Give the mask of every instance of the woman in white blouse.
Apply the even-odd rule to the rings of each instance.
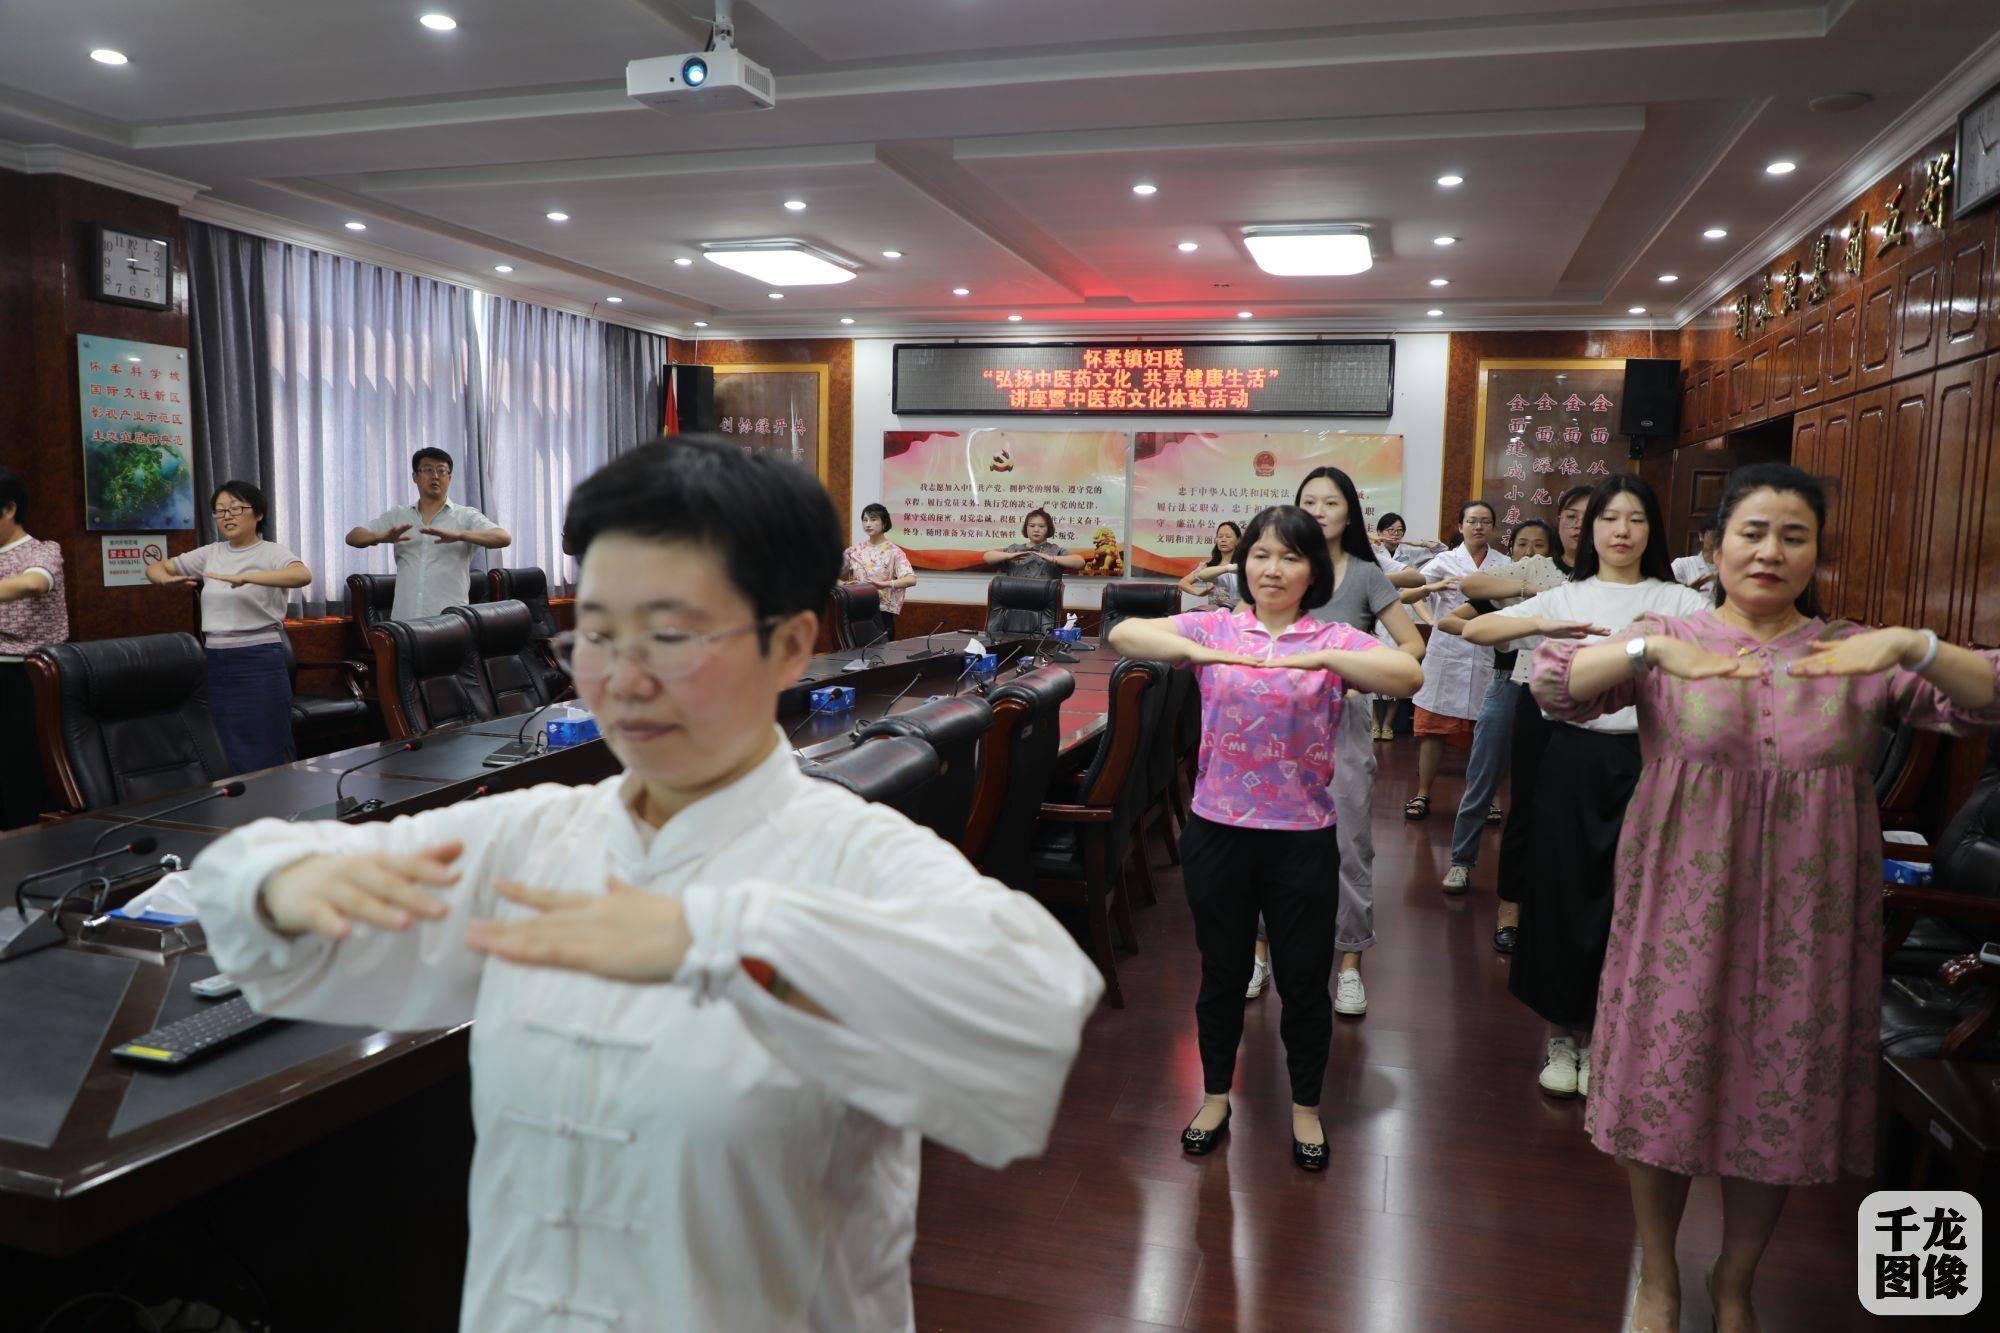
[[[615,1329],[908,1329],[920,1138],[926,1135],[991,1167],[1040,1152],[1101,978],[1063,929],[1030,898],[980,876],[951,846],[896,813],[804,776],[775,724],[777,698],[811,659],[819,610],[840,569],[839,520],[820,485],[782,459],[687,437],[626,453],[584,482],[571,499],[563,537],[581,562],[576,631],[559,650],[626,773],[591,787],[542,786],[374,825],[260,821],[210,846],[190,872],[211,951],[262,1012],[407,1030],[474,1021],[472,1231],[461,1327],[482,1332]]]
[[[1490,684],[1494,653],[1459,636],[1433,634],[1427,647],[1424,686],[1414,697],[1414,732],[1419,738],[1418,791],[1404,808],[1405,819],[1420,820],[1429,816],[1432,789],[1446,743],[1467,750]],[[1462,506],[1460,520],[1462,543],[1427,562],[1421,572],[1425,583],[1402,594],[1405,601],[1425,600],[1433,624],[1467,601],[1457,584],[1465,575],[1509,567],[1508,559],[1490,547],[1497,515],[1490,503],[1474,499]]]

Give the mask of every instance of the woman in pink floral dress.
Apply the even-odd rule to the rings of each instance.
[[[1931,631],[1830,626],[1816,616],[1812,592],[1826,503],[1818,482],[1786,464],[1762,464],[1732,473],[1718,515],[1723,527],[1716,609],[1682,619],[1642,618],[1631,633],[1594,646],[1549,641],[1537,652],[1531,688],[1549,714],[1574,721],[1637,704],[1644,767],[1625,819],[1618,855],[1616,904],[1600,989],[1593,1093],[1586,1121],[1595,1144],[1627,1165],[1643,1254],[1632,1327],[1666,1331],[1679,1326],[1680,1285],[1673,1247],[1691,1176],[1721,1175],[1725,1214],[1723,1250],[1707,1281],[1724,1333],[1757,1327],[1749,1298],[1755,1269],[1791,1187],[1872,1171],[1880,984],[1879,822],[1867,768],[1885,715],[1950,733],[2000,725],[1996,658],[1941,643]]]
[[[874,586],[879,590],[881,615],[887,630],[885,640],[896,639],[895,621],[902,608],[906,590],[918,582],[906,552],[886,537],[894,524],[884,505],[871,502],[862,511],[864,540],[845,549],[840,581]]]

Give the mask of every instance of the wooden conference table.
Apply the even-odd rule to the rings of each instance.
[[[118,922],[82,931],[82,911],[63,916],[67,943],[0,964],[0,1246],[49,1257],[71,1254],[383,1110],[466,1069],[469,1025],[407,1034],[302,1022],[267,1030],[180,1070],[135,1069],[109,1057],[114,1046],[199,1010],[187,983],[214,974],[197,925],[164,927]],[[163,854],[191,860],[222,833],[260,818],[295,814],[331,802],[343,769],[388,754],[347,779],[345,794],[381,805],[346,817],[353,822],[384,819],[545,782],[589,784],[615,773],[615,761],[602,741],[542,754],[503,768],[486,768],[485,758],[518,733],[518,717],[431,732],[420,751],[398,753],[398,741],[364,746],[245,776],[245,794],[162,815],[186,795],[115,808],[0,837],[0,891],[40,870],[79,858],[117,820],[136,821],[124,838],[150,834],[159,844],[146,859],[124,856],[90,869],[119,880],[118,902],[157,878]],[[924,659],[924,639],[880,645],[858,671],[854,651],[821,656],[781,704],[781,719],[803,759],[825,758],[850,746],[852,730],[893,710],[899,712],[960,688],[962,633],[930,640],[939,655]],[[1102,729],[1113,653],[1077,652],[1077,690],[1062,711],[1063,750],[1079,759]],[[858,693],[854,710],[809,717],[806,693],[822,683],[852,685]],[[42,883],[45,892],[83,884],[89,876],[81,871]]]

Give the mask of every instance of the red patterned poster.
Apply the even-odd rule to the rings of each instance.
[[[1033,509],[1045,510],[1055,522],[1054,543],[1086,559],[1085,575],[1116,576],[1124,572],[1127,434],[1107,431],[1039,432],[984,429],[968,431],[885,431],[882,498],[896,524],[894,537],[919,569],[951,570],[984,569],[982,553],[1020,542],[1025,518]]]

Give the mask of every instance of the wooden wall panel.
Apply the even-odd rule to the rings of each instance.
[[[1977,362],[1983,392],[1977,454],[1969,466],[1965,518],[1954,590],[1954,621],[1960,641],[1987,647],[2000,647],[2000,576],[2000,456],[2000,383],[2000,351]]]
[[[824,363],[829,365],[827,391],[828,446],[827,487],[851,540],[858,536],[858,520],[852,511],[854,439],[853,434],[853,341],[845,339],[791,340],[706,340],[699,342],[676,342],[670,350],[680,361],[709,365],[750,365],[792,363]]]
[[[1895,320],[1901,277],[1899,268],[1890,267],[1878,270],[1869,275],[1862,290],[1858,318],[1856,357],[1856,388],[1866,390],[1887,383],[1892,376],[1895,346]]]
[[[1928,520],[1908,533],[1912,547],[1912,594],[1905,624],[1933,629],[1951,639],[1967,632],[1958,619],[1958,590],[1974,548],[1967,538],[1979,501],[1977,491],[1986,417],[1984,361],[1965,361],[1939,368],[1935,374],[1924,487],[1929,499]]]
[[[1829,399],[1853,393],[1857,388],[1856,365],[1861,289],[1857,286],[1828,303],[1826,319],[1826,347],[1824,359],[1823,396]]]
[[[1842,618],[1869,624],[1882,569],[1878,556],[1883,504],[1881,463],[1889,432],[1889,389],[1885,387],[1855,395],[1852,430],[1843,460],[1842,485],[1844,518],[1841,548],[1843,566],[1836,611]]]
[[[1898,380],[1933,369],[1937,361],[1941,306],[1941,283],[1944,247],[1942,238],[1911,253],[1899,266],[1895,315],[1895,332],[1892,351],[1892,377]]]
[[[1800,326],[1796,323],[1777,333],[1772,345],[1768,378],[1767,408],[1770,416],[1780,416],[1795,410]]]
[[[1769,414],[1769,391],[1772,349],[1775,344],[1770,334],[1752,346],[1746,359],[1746,381],[1742,416],[1744,425],[1754,424],[1765,419]]]
[[[1887,433],[1878,467],[1879,520],[1877,538],[1865,560],[1876,570],[1869,619],[1890,626],[1910,624],[1913,590],[1922,550],[1918,535],[1929,530],[1932,493],[1933,376],[1928,374],[1894,382],[1888,389]]]
[[[1847,532],[1849,501],[1844,484],[1848,455],[1852,441],[1856,400],[1850,397],[1826,404],[1819,412],[1819,434],[1816,455],[1819,464],[1817,473],[1829,486],[1829,514],[1826,532],[1822,535],[1819,579],[1820,605],[1831,616],[1838,607],[1845,553],[1849,547]]]
[[[1991,209],[1953,223],[1942,245],[1938,319],[1939,327],[1937,358],[1939,366],[1984,354],[2000,344],[1996,334],[1996,319],[2000,319],[2000,309],[1996,309],[1996,277],[2000,277],[2000,230],[2000,210]]]
[[[1802,312],[1798,329],[1794,379],[1795,383],[1794,400],[1802,408],[1822,400],[1824,393],[1824,373],[1827,344],[1827,307],[1823,305]]]

